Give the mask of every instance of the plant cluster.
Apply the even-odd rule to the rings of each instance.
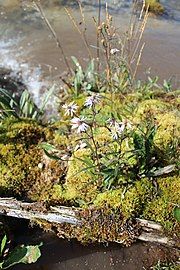
[[[179,106],[178,91],[172,91],[170,81],[164,81],[163,85],[158,85],[158,78],[148,78],[146,82],[137,81],[135,80],[143,49],[142,38],[147,20],[148,11],[141,13],[138,22],[138,28],[130,27],[127,32],[124,40],[120,42],[111,17],[106,8],[105,21],[101,21],[100,12],[98,20],[94,20],[97,28],[97,59],[91,59],[88,67],[84,70],[76,58],[72,57],[75,67],[74,71],[68,66],[72,74],[69,79],[63,79],[65,86],[60,98],[59,120],[52,124],[42,124],[44,107],[52,93],[52,88],[48,94],[39,110],[33,102],[28,92],[24,91],[19,101],[14,100],[5,90],[0,89],[0,186],[2,194],[8,191],[17,195],[22,198],[53,204],[61,203],[85,208],[94,207],[96,212],[101,211],[100,215],[102,222],[107,222],[111,225],[109,220],[103,221],[102,214],[107,214],[112,211],[112,217],[117,220],[115,213],[121,213],[123,223],[135,217],[144,217],[161,223],[168,230],[178,234],[179,226],[179,165]],[[85,238],[100,238],[96,231],[99,224],[88,224],[87,230],[82,230]],[[46,17],[43,17],[46,24],[51,31],[62,53],[61,44],[50,24]],[[86,31],[80,31],[84,43],[87,47]],[[68,14],[77,29],[78,25],[70,13]],[[108,239],[108,232],[103,226],[104,238]],[[38,3],[37,7],[42,15],[45,15]],[[117,231],[113,226],[115,235]],[[67,62],[65,55],[63,60]],[[110,235],[113,240],[114,235]]]

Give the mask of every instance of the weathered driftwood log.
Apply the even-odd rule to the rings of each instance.
[[[78,217],[78,213],[80,209],[72,207],[66,207],[62,206],[50,207],[50,210],[47,210],[45,207],[38,203],[32,203],[20,202],[13,198],[0,198],[0,215],[10,216],[13,217],[31,220],[43,220],[51,223],[60,224],[65,223],[80,226],[81,222]],[[143,241],[155,242],[166,245],[171,246],[178,247],[178,243],[175,241],[163,235],[163,230],[162,226],[154,222],[142,219],[136,218],[136,221],[142,229],[141,234],[136,238]]]

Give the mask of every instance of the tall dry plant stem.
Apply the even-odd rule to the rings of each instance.
[[[145,46],[145,44],[144,42],[140,50],[136,64],[135,68],[132,78],[133,82],[134,81],[137,73],[138,67],[139,67],[142,56],[143,50]]]
[[[63,57],[64,62],[68,70],[69,74],[73,75],[72,74],[72,71],[69,64],[66,56],[62,45],[55,31],[51,25],[44,12],[41,6],[40,2],[34,1],[33,2],[33,3],[38,12],[40,13],[41,17],[45,23],[47,27],[50,31],[56,42],[57,46],[60,50]]]
[[[97,28],[97,45],[96,43],[97,47],[97,71],[99,75],[100,72],[100,28],[99,30],[101,23],[101,0],[98,0],[98,13]]]
[[[79,28],[78,24],[75,19],[71,12],[66,8],[64,8],[64,9],[66,13],[70,19],[75,28],[78,32],[79,33],[82,40],[86,48],[90,59],[92,59],[93,58],[90,50],[86,35],[86,24],[84,14],[82,7],[82,6],[79,0],[77,0],[79,7],[80,11],[83,24],[84,28],[83,31]]]
[[[129,28],[127,32],[127,34],[125,42],[127,45],[127,52],[128,66],[130,67],[132,78],[132,82],[135,79],[140,62],[142,57],[143,50],[145,45],[145,43],[142,44],[142,40],[146,26],[148,19],[148,15],[149,15],[148,11],[149,7],[145,8],[145,0],[143,0],[142,5],[138,18],[137,17],[136,13],[137,9],[138,1],[134,1],[134,4],[132,9],[132,13],[130,21]],[[134,70],[131,68],[134,67]]]
[[[111,81],[111,66],[110,62],[111,54],[110,52],[111,48],[111,40],[113,36],[113,32],[111,32],[112,28],[111,21],[111,17],[108,12],[108,7],[106,2],[106,15],[107,31],[107,36],[106,55],[107,69],[106,67],[107,71],[107,81]]]
[[[142,40],[143,35],[144,33],[148,18],[148,10],[147,8],[143,19],[143,20],[139,29],[139,35],[137,41],[134,46],[133,51],[133,53],[131,58],[131,62],[132,64],[134,60],[136,55],[137,55],[137,53],[139,49],[140,44]]]

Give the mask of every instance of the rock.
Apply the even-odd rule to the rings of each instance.
[[[4,89],[8,91],[10,95],[14,95],[17,99],[21,96],[22,92],[27,88],[23,82],[20,74],[14,74],[12,70],[2,67],[0,69],[0,88]]]

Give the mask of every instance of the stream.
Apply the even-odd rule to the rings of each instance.
[[[0,32],[1,36],[0,43],[0,67],[10,68],[16,74],[22,77],[23,82],[26,84],[30,92],[33,93],[36,103],[39,104],[43,92],[54,83],[58,86],[60,83],[60,77],[66,69],[59,49],[57,48],[56,43],[50,32],[47,28],[40,15],[33,7],[31,1],[5,0],[0,0]],[[180,24],[180,0],[162,0],[166,8],[166,16],[159,18],[149,18],[144,37],[145,47],[143,53],[142,60],[137,73],[137,78],[145,79],[149,76],[159,76],[161,83],[165,79],[171,78],[175,88],[180,86]],[[65,12],[64,7],[68,5],[69,9],[78,23],[81,21],[80,13],[77,7],[73,4],[75,1],[68,0],[61,1],[53,0],[51,1],[45,0],[41,1],[44,12],[51,24],[61,42],[70,65],[72,64],[71,55],[77,57],[82,65],[87,65],[88,60],[87,51],[79,35]],[[121,33],[125,32],[130,18],[130,5],[131,1],[124,0],[120,1],[114,0],[108,1],[109,10],[113,15],[114,23]],[[84,11],[87,27],[87,33],[88,41],[91,47],[91,51],[95,54],[96,34],[94,23],[92,17],[97,17],[97,1],[83,0],[84,6]],[[102,7],[102,15],[104,11]],[[106,2],[102,0],[102,3]]]
[[[58,87],[61,87],[60,77],[64,72],[66,68],[61,55],[51,34],[47,28],[38,12],[32,6],[31,1],[25,0],[0,0],[0,67],[12,70],[12,74],[19,77],[32,94],[37,104],[41,102],[41,97],[45,90],[54,84]],[[108,246],[98,245],[83,246],[74,241],[70,241],[59,239],[54,235],[50,233],[43,233],[36,228],[32,229],[28,228],[28,224],[25,222],[22,229],[21,223],[16,222],[15,243],[38,243],[43,242],[42,252],[42,256],[36,265],[12,267],[15,270],[69,270],[84,269],[91,270],[110,269],[134,270],[149,269],[148,267],[156,259],[165,258],[168,253],[168,249],[163,249],[159,246],[139,242],[128,248],[123,248],[118,245],[112,244]],[[146,43],[141,63],[137,75],[137,79],[145,79],[149,76],[159,76],[160,82],[171,78],[175,88],[180,87],[180,0],[162,0],[161,2],[165,5],[166,13],[162,18],[149,18],[148,24],[143,38]],[[79,23],[81,20],[79,11],[74,4],[75,1],[57,0],[41,0],[42,6],[47,17],[61,42],[70,65],[72,55],[78,58],[84,67],[88,61],[86,49],[79,35],[75,30],[64,9],[67,5]],[[109,12],[112,13],[115,24],[120,30],[121,33],[125,31],[130,17],[129,13],[131,1],[125,0],[120,1],[116,0],[108,1]],[[83,0],[84,10],[87,26],[87,34],[89,43],[93,54],[93,47],[96,43],[96,36],[95,29],[92,17],[97,15],[97,1],[93,0]]]

